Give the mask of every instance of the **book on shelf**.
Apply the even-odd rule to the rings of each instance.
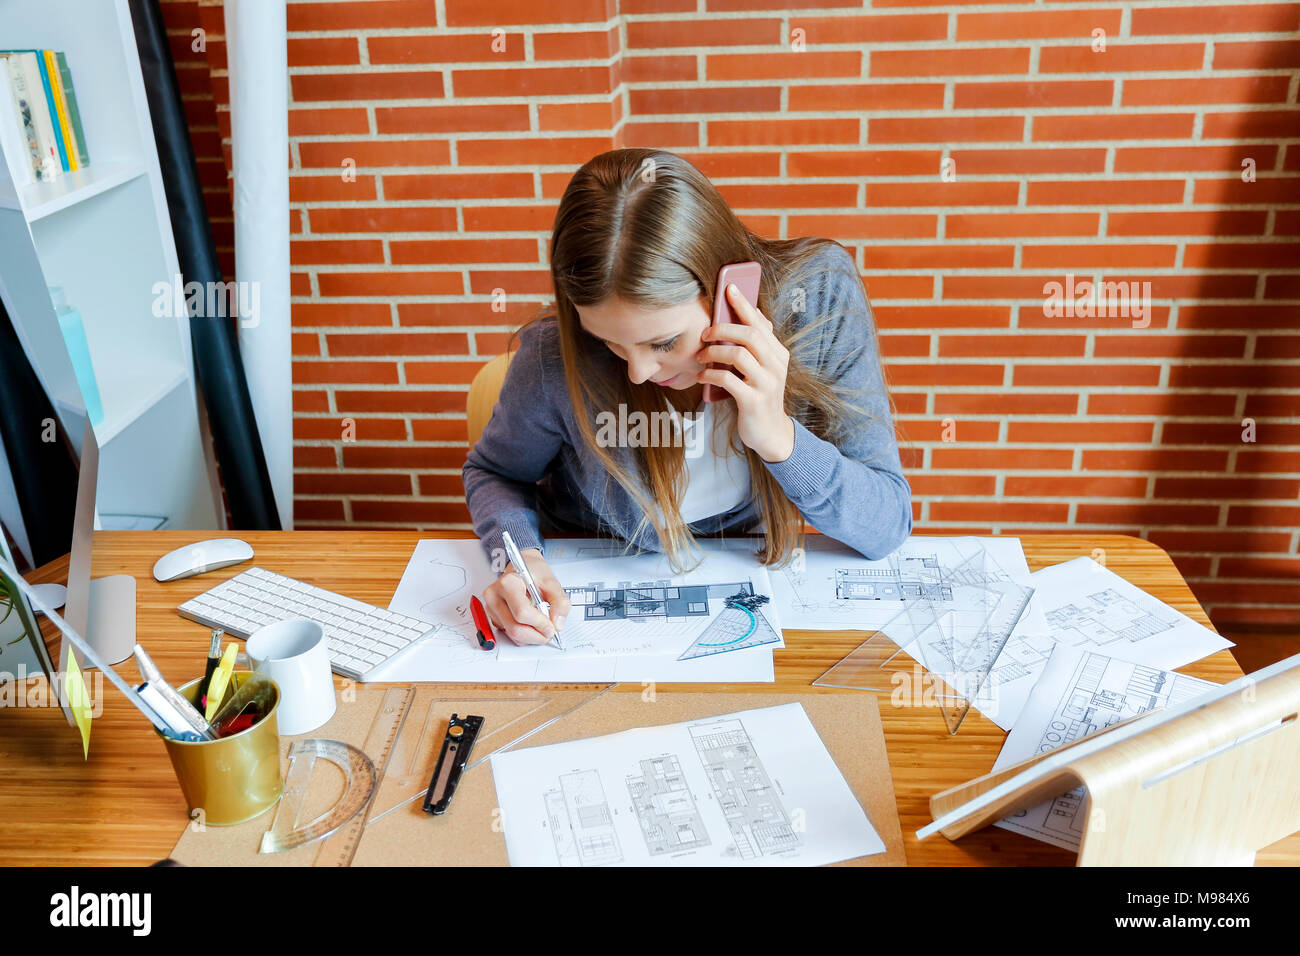
[[[64,53],[52,50],[12,49],[0,51],[4,82],[0,86],[5,102],[0,108],[0,122],[7,127],[0,132],[0,140],[16,184],[53,180],[64,172],[81,169],[90,163],[70,69]],[[11,149],[18,150],[20,156],[12,155]]]

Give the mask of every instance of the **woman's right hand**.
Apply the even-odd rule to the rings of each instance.
[[[498,579],[486,588],[483,594],[483,602],[491,623],[517,644],[523,645],[544,644],[552,640],[557,630],[561,628],[570,609],[570,601],[539,549],[531,548],[522,550],[521,555],[543,599],[550,604],[550,619],[534,606],[523,579],[511,565]]]

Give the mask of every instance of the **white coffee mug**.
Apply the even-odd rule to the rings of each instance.
[[[336,711],[336,699],[326,640],[320,625],[305,619],[288,619],[258,629],[246,641],[246,651],[253,664],[274,681],[280,689],[280,702],[277,717],[279,733],[285,737],[313,731],[328,721]]]

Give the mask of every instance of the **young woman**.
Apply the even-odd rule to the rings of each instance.
[[[827,239],[766,240],[743,226],[707,178],[679,155],[652,149],[619,149],[594,157],[576,172],[560,201],[551,238],[551,268],[556,304],[523,327],[495,411],[462,470],[474,529],[501,570],[502,531],[509,531],[551,609],[551,620],[533,607],[520,577],[510,569],[485,591],[484,604],[493,624],[518,643],[545,643],[562,624],[570,602],[543,557],[544,535],[552,529],[616,537],[635,547],[667,553],[673,568],[684,568],[696,534],[766,532],[761,562],[783,566],[802,543],[805,522],[872,559],[896,550],[912,530],[911,489],[902,471],[871,313],[853,257],[840,245]],[[714,285],[722,264],[760,262],[763,276],[756,304]],[[727,295],[741,321],[711,329],[714,295]],[[702,383],[721,386],[722,401],[702,403]],[[672,428],[636,427],[638,422],[675,422]]]

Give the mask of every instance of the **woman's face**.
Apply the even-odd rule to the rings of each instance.
[[[702,334],[712,321],[705,298],[701,297],[689,303],[664,309],[645,311],[633,304],[613,297],[595,305],[576,307],[581,325],[588,333],[602,340],[612,352],[627,363],[629,379],[636,385],[649,381],[667,388],[686,390],[697,386],[697,373],[708,366],[696,361],[695,355],[703,347]]]

